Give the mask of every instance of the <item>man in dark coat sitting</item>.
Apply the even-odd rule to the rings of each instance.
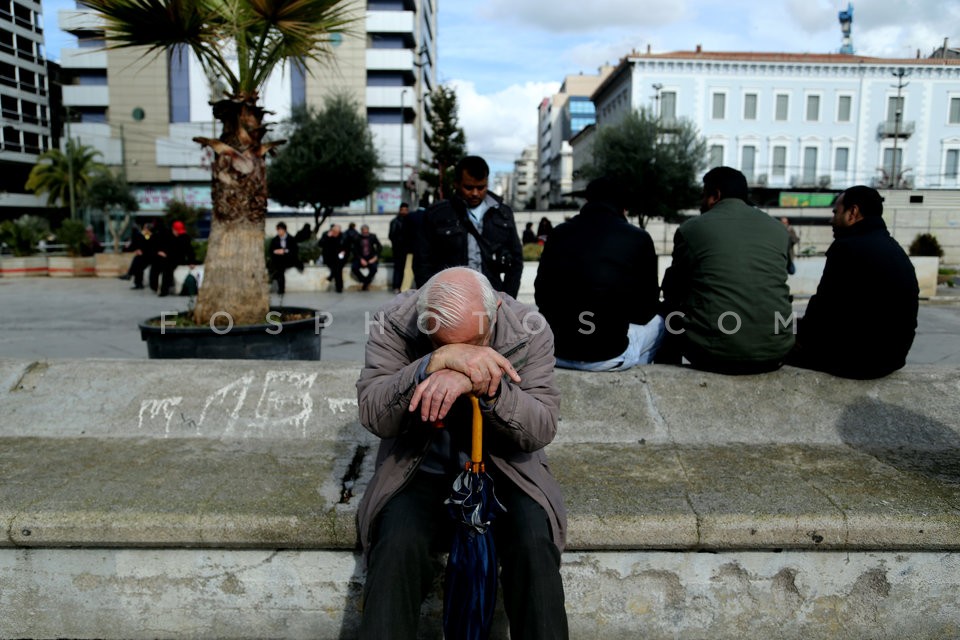
[[[902,367],[914,339],[917,323],[919,288],[914,267],[901,246],[891,237],[882,218],[883,199],[875,189],[861,185],[848,188],[835,201],[832,223],[835,240],[827,251],[824,271],[816,293],[810,300],[805,314],[798,322],[796,346],[787,364],[824,371],[839,376],[858,379],[871,379],[885,376]]]
[[[554,332],[557,366],[590,371],[625,370],[637,365],[651,362],[664,334],[664,320],[657,314],[659,302],[658,260],[652,239],[646,231],[628,222],[625,215],[625,195],[621,186],[609,178],[602,177],[591,181],[586,190],[587,203],[577,216],[553,229],[542,254],[535,283],[535,301]]]

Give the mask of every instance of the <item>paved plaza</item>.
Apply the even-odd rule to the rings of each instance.
[[[160,298],[148,290],[130,290],[130,283],[113,278],[24,278],[0,280],[0,357],[34,359],[114,358],[129,359],[147,359],[146,343],[141,340],[137,323],[165,312],[175,312],[187,309],[188,298],[176,296]],[[322,333],[322,360],[362,362],[367,325],[377,308],[393,296],[389,291],[347,291],[341,294],[333,292],[287,293],[283,305],[311,307],[329,313],[330,325]],[[960,365],[960,290],[942,288],[939,297],[921,303],[918,333],[908,359],[910,364],[943,364]],[[279,295],[271,294],[272,304],[280,304]]]

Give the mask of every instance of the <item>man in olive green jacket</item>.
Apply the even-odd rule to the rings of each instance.
[[[559,487],[549,470],[543,449],[556,435],[560,397],[554,381],[553,335],[543,316],[505,294],[498,294],[482,274],[461,266],[439,272],[419,290],[402,293],[378,311],[369,328],[364,367],[357,384],[361,424],[381,439],[375,471],[358,508],[358,529],[368,564],[360,638],[416,638],[421,603],[432,583],[436,567],[431,550],[449,548],[450,517],[442,505],[469,452],[471,410],[467,394],[478,395],[483,416],[485,467],[495,481],[495,493],[506,509],[491,525],[502,570],[504,603],[513,638],[566,638],[567,626],[559,565],[565,538],[566,514]]]
[[[665,273],[662,285],[663,301],[660,312],[666,323],[667,334],[655,361],[660,363],[679,364],[684,356],[694,367],[729,374],[759,373],[779,369],[794,343],[794,323],[787,277],[789,234],[779,221],[747,203],[747,181],[741,172],[728,167],[717,167],[703,177],[702,215],[682,223],[675,235],[671,267]]]

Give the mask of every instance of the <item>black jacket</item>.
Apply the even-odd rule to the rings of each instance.
[[[291,268],[303,269],[303,265],[299,257],[299,252],[298,243],[295,238],[288,233],[286,236],[286,245],[287,253],[283,254],[275,254],[274,251],[281,248],[281,240],[279,235],[272,237],[269,247],[269,263],[271,271],[281,271]]]
[[[418,257],[414,265],[417,284],[421,286],[431,277],[443,269],[455,266],[466,266],[468,262],[468,228],[469,223],[466,203],[457,197],[434,204],[425,213],[417,240]],[[497,201],[497,206],[492,207],[485,213],[480,234],[486,244],[482,271],[496,290],[502,291],[515,298],[518,294],[523,266],[522,249],[512,209],[495,196],[488,194]]]
[[[797,346],[790,363],[831,373],[839,376],[862,379],[882,377],[902,367],[913,341],[917,324],[919,289],[914,267],[903,249],[890,235],[881,217],[868,217],[850,227],[835,230],[835,241],[828,250],[824,271],[816,293],[810,300],[805,315],[798,323]]]
[[[545,316],[555,336],[555,354],[564,359],[594,362],[615,358],[626,350],[628,324],[646,324],[656,314],[659,302],[659,286],[657,257],[653,242],[646,231],[630,223],[613,207],[600,203],[588,203],[577,216],[553,229],[544,247],[535,283],[535,299],[540,312]]]

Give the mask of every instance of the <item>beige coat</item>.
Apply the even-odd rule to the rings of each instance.
[[[500,293],[503,302],[498,310],[491,346],[509,359],[522,379],[518,385],[504,378],[500,396],[492,407],[484,409],[484,458],[542,506],[548,515],[555,544],[563,551],[566,533],[566,513],[558,484],[550,473],[543,448],[556,436],[560,398],[554,378],[553,336],[545,320],[532,308]],[[416,323],[416,290],[400,295],[378,311],[369,327],[364,368],[357,384],[361,425],[381,438],[374,475],[361,500],[357,516],[360,539],[366,553],[369,549],[374,520],[379,512],[416,472],[429,446],[434,427],[420,421],[419,414],[407,411],[413,394],[417,369],[432,347],[428,339],[418,331]]]

